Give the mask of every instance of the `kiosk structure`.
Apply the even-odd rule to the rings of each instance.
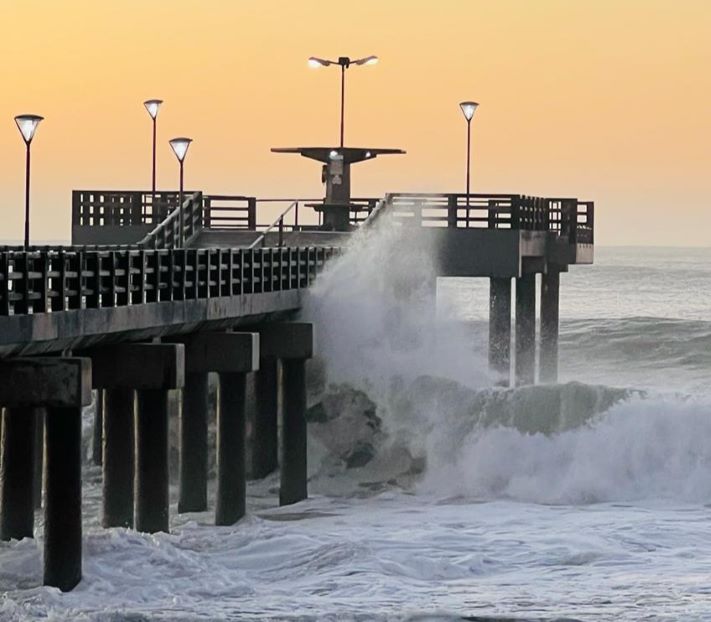
[[[375,148],[339,147],[294,147],[292,148],[272,148],[271,152],[280,153],[297,153],[304,157],[323,163],[322,170],[322,181],[326,186],[326,195],[323,203],[315,204],[310,206],[322,213],[322,230],[348,231],[352,228],[348,218],[351,207],[351,178],[350,169],[352,164],[373,159],[380,155],[405,154],[405,150],[397,149]]]

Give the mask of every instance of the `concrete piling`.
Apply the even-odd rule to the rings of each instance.
[[[510,381],[511,315],[511,283],[510,278],[490,278],[489,332],[489,365],[492,370],[503,375]]]
[[[81,580],[82,565],[81,484],[81,408],[91,403],[91,362],[85,358],[36,357],[15,359],[0,362],[0,404],[6,408],[3,423],[3,444],[3,465],[0,473],[2,493],[0,497],[3,528],[13,538],[21,532],[31,536],[34,504],[33,472],[34,468],[35,425],[38,409],[45,408],[45,441],[44,584],[69,591]],[[24,451],[24,457],[16,456],[15,449]]]
[[[184,346],[180,344],[138,343],[126,343],[85,351],[92,362],[94,387],[104,389],[107,393],[105,416],[108,425],[104,432],[105,481],[104,486],[104,517],[108,524],[125,525],[130,522],[128,500],[131,490],[129,479],[133,474],[133,523],[138,531],[155,532],[169,530],[168,400],[169,390],[183,387],[185,377]],[[131,429],[135,416],[135,441],[131,443]],[[135,447],[135,458],[130,451],[130,445]],[[133,395],[135,389],[135,414]]]
[[[33,485],[34,509],[40,509],[42,504],[44,469],[44,431],[45,426],[44,422],[46,413],[44,408],[35,408],[35,414],[33,460]]]
[[[271,323],[260,329],[260,346],[262,357],[269,359],[279,359],[282,365],[283,395],[283,407],[280,482],[280,505],[287,505],[307,498],[307,460],[306,454],[307,430],[305,417],[306,399],[305,360],[313,356],[313,325],[309,323],[294,322],[292,323]]]
[[[284,404],[282,428],[283,432],[281,459],[281,483],[279,496],[281,505],[292,504],[307,498],[307,440],[305,359],[289,359],[283,361]]]
[[[251,476],[255,479],[264,478],[278,468],[278,360],[273,357],[260,357],[259,370],[255,375],[256,413],[253,423],[251,440],[252,446],[252,453]]]
[[[559,296],[560,274],[559,269],[550,268],[547,272],[542,275],[540,327],[540,350],[539,373],[541,382],[557,382],[558,376],[558,350],[559,328]]]
[[[515,367],[515,382],[517,386],[532,384],[535,382],[535,365],[536,361],[535,342],[535,295],[536,291],[535,274],[529,272],[516,279],[516,325],[515,342],[516,346]]]
[[[178,513],[202,511],[207,510],[207,487],[208,455],[207,437],[208,431],[208,372],[188,372],[186,374],[180,422],[180,457],[179,476],[180,482],[178,508]]]
[[[201,383],[210,371],[219,373],[219,406],[217,414],[217,493],[215,521],[217,525],[232,525],[244,515],[246,498],[245,429],[246,374],[259,369],[259,336],[255,333],[206,331],[175,338],[181,342],[185,348],[186,390],[191,386],[198,389],[193,392],[193,398],[185,397],[189,409],[202,408],[202,414],[190,420],[190,425],[199,425],[200,429],[195,431],[193,439],[186,438],[185,431],[181,431],[181,465],[200,470],[200,477],[207,475],[207,385]],[[181,499],[189,497],[183,494],[183,487],[189,488],[191,494],[197,490],[192,479],[192,473],[186,471],[184,479],[181,469]],[[185,453],[189,453],[199,442],[196,452],[204,452],[204,463],[202,456],[193,463]],[[204,399],[201,392],[204,386]],[[205,508],[207,503],[205,492]]]
[[[246,373],[224,372],[219,377],[220,406],[217,415],[217,492],[215,518],[215,525],[232,525],[245,515],[246,508],[245,410],[246,406]]]
[[[136,450],[135,473],[135,510],[134,521],[136,530],[148,533],[169,532],[169,473],[168,450],[168,391],[164,389],[142,389],[137,391],[136,408]]]
[[[92,447],[92,459],[94,464],[100,467],[102,460],[102,439],[103,423],[104,401],[104,392],[100,389],[95,390],[95,408]]]
[[[102,523],[103,527],[133,527],[134,432],[134,390],[124,387],[105,389],[104,394],[102,469],[103,473],[103,500]]]
[[[46,419],[46,480],[44,548],[44,584],[56,587],[63,591],[70,591],[80,582],[82,574],[81,462],[81,407],[48,408]]]
[[[4,408],[2,415],[2,449],[0,461],[0,539],[5,540],[33,537],[34,517],[34,454],[36,413],[33,407]]]

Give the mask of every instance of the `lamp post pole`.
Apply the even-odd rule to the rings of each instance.
[[[331,60],[314,57],[309,57],[308,62],[309,66],[316,68],[321,67],[326,67],[332,65],[338,65],[341,69],[341,91],[340,114],[340,147],[344,147],[344,127],[345,105],[345,78],[346,70],[352,65],[369,65],[376,64],[379,60],[377,56],[369,56],[353,60],[349,57],[342,56],[335,60]]]
[[[342,148],[344,145],[344,121],[345,99],[345,71],[348,65],[347,63],[341,63],[341,104],[340,127],[340,147]]]
[[[181,158],[179,161],[179,197],[180,219],[180,225],[179,229],[180,231],[181,247],[184,239],[184,216],[183,212],[184,194],[184,162]]]
[[[15,121],[21,134],[26,146],[25,194],[25,209],[24,232],[24,249],[28,250],[30,243],[30,182],[31,160],[31,144],[39,122],[43,120],[43,117],[31,114],[23,114],[15,117]]]
[[[470,190],[471,161],[471,119],[467,119],[467,156],[466,165],[467,169],[466,172],[466,189],[467,221],[467,225],[469,220]]]
[[[152,202],[155,203],[156,185],[156,152],[157,130],[157,119],[155,116],[152,120]]]
[[[31,141],[26,142],[26,150],[25,193],[25,211],[24,234],[24,249],[28,250],[30,242],[30,181],[31,159]]]
[[[471,101],[465,101],[460,103],[460,107],[467,123],[467,144],[466,167],[466,227],[469,228],[470,210],[470,187],[471,165],[471,122],[475,111],[478,106],[478,103]]]
[[[157,134],[157,117],[159,109],[163,102],[162,100],[156,99],[145,100],[144,104],[152,120],[152,190],[151,194],[152,204],[152,210],[156,213],[156,156]]]
[[[192,139],[184,137],[179,137],[170,140],[169,143],[179,162],[179,204],[178,208],[179,222],[179,246],[182,247],[185,242],[184,215],[184,160]]]

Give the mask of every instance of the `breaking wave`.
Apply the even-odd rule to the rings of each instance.
[[[706,502],[711,492],[711,398],[661,392],[656,381],[643,381],[651,368],[697,367],[700,381],[710,365],[711,324],[700,321],[645,318],[597,321],[576,320],[566,323],[560,340],[578,354],[573,361],[563,358],[563,368],[580,371],[600,384],[569,383],[501,390],[486,367],[485,324],[456,322],[434,311],[435,251],[426,240],[412,239],[418,232],[399,228],[386,221],[380,228],[356,234],[348,251],[324,272],[311,292],[305,315],[323,329],[317,336],[323,376],[310,412],[312,479],[315,489],[331,494],[351,494],[396,485],[422,492],[490,499],[501,498],[550,504],[568,504],[660,498]]]

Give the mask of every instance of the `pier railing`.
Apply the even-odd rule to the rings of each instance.
[[[127,306],[148,303],[205,299],[224,296],[236,296],[305,288],[312,282],[327,260],[338,251],[328,247],[246,249],[176,249],[156,250],[122,249],[84,251],[68,247],[64,249],[22,252],[0,251],[0,316],[61,312],[71,310]]]
[[[178,205],[179,193],[171,191],[156,192],[154,201],[151,191],[120,191],[74,190],[72,194],[72,225],[77,226],[123,226],[156,225],[163,221]],[[193,192],[185,192],[186,197]]]
[[[532,231],[551,231],[568,238],[571,243],[592,244],[594,227],[594,202],[580,202],[574,198],[549,198],[507,194],[469,194],[392,193],[386,195],[383,204],[364,222],[371,223],[388,212],[401,223],[430,227],[500,229],[512,229]]]
[[[276,221],[259,222],[259,214],[273,213],[280,203],[289,206],[290,218],[277,218],[281,232],[314,229],[322,224],[323,200],[294,199],[265,199],[236,195],[205,195],[201,193],[187,193],[183,209],[183,238],[180,240],[180,218],[177,192],[157,192],[155,201],[149,191],[73,191],[73,225],[95,227],[110,226],[153,225],[154,229],[139,243],[144,248],[176,248],[186,243],[202,229],[263,231],[274,228]],[[395,217],[401,221],[429,227],[512,229],[536,231],[551,231],[578,244],[592,244],[594,240],[594,204],[571,198],[549,198],[515,194],[413,193],[392,193],[385,196],[386,204],[381,213],[393,212]],[[352,198],[348,204],[350,225],[357,228],[367,222],[381,199],[375,198]],[[315,209],[319,218],[300,218],[300,210],[304,207]],[[316,220],[318,224],[305,224]],[[290,207],[296,201],[296,207]]]

